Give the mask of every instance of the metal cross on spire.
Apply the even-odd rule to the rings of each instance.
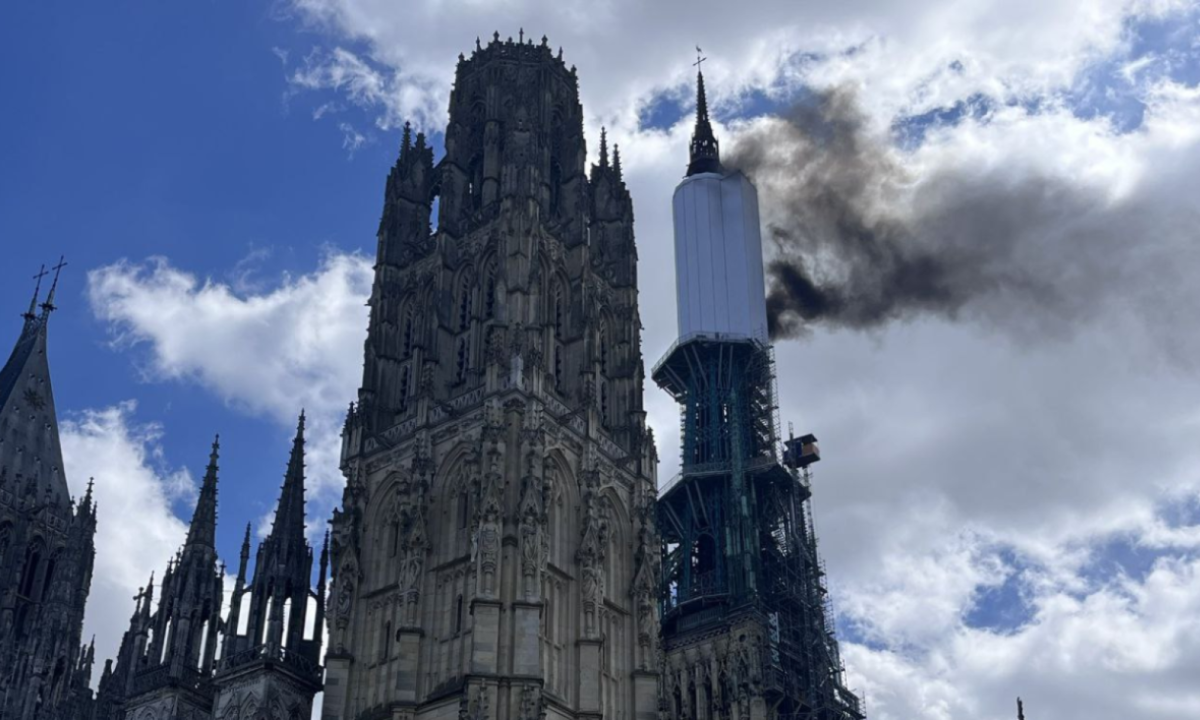
[[[31,320],[35,317],[34,312],[40,292],[40,286],[42,279],[50,273],[46,269],[44,264],[41,264],[39,273],[32,277],[36,282],[34,295],[31,301],[29,310],[22,316],[27,320]]]
[[[47,312],[55,310],[56,308],[53,303],[54,297],[56,291],[57,285],[62,268],[66,266],[65,256],[60,256],[59,262],[51,268],[54,272],[54,278],[46,301],[40,306]]]
[[[696,45],[697,61],[693,65],[697,67],[698,71],[702,71],[702,63],[708,59],[702,56],[702,51],[700,47]]]

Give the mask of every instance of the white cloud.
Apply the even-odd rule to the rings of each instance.
[[[135,605],[132,598],[155,571],[160,579],[168,561],[185,539],[187,525],[172,512],[172,503],[191,504],[196,488],[187,469],[166,467],[159,442],[163,429],[158,425],[136,423],[134,402],[127,402],[115,406],[83,412],[60,423],[60,433],[66,469],[75,497],[82,497],[87,478],[95,477],[94,494],[98,507],[94,574],[84,626],[85,639],[95,635],[98,661],[114,657]],[[99,668],[92,679],[98,682]]]
[[[1089,238],[1117,208],[1136,211],[1127,231],[1131,262],[1100,295],[1097,309],[1060,332],[1006,333],[968,322],[921,319],[866,335],[828,331],[778,349],[783,416],[820,435],[827,454],[817,473],[816,514],[839,605],[863,642],[843,643],[851,684],[866,689],[872,718],[1007,718],[1018,693],[1027,697],[1030,717],[1191,718],[1200,711],[1192,673],[1200,663],[1198,529],[1165,522],[1162,505],[1200,490],[1200,454],[1192,448],[1200,383],[1186,364],[1200,339],[1191,328],[1187,287],[1198,268],[1190,242],[1196,218],[1190,191],[1200,183],[1200,91],[1147,72],[1145,59],[1131,56],[1130,24],[1142,18],[1168,19],[1188,2],[871,3],[581,2],[445,0],[295,0],[298,16],[328,39],[287,70],[291,86],[318,95],[317,118],[356,105],[386,131],[409,119],[427,130],[442,126],[455,58],[496,27],[511,35],[523,24],[538,42],[544,31],[579,69],[590,138],[603,121],[618,142],[635,202],[642,278],[673,266],[668,196],[684,168],[689,122],[658,130],[638,129],[637,114],[656,95],[691,99],[691,47],[704,46],[710,90],[722,109],[738,109],[754,91],[784,98],[797,88],[854,87],[870,127],[885,142],[895,120],[985,96],[990,102],[980,117],[933,127],[913,152],[890,149],[913,181],[895,196],[910,203],[939,178],[984,179],[1005,188],[1037,178],[1063,183],[1084,197],[1086,211],[1035,228],[1039,238]],[[309,466],[336,485],[336,420],[359,381],[369,260],[333,254],[315,273],[252,292],[200,280],[163,262],[106,267],[91,276],[93,306],[125,342],[148,343],[154,376],[196,381],[235,406],[290,424],[300,402],[325,424]],[[1078,117],[1069,98],[1089,68],[1109,62],[1146,106],[1143,125],[1120,132],[1108,116]],[[642,283],[646,360],[656,362],[675,335],[671,285]],[[968,616],[988,591],[1016,582],[1028,617],[1020,626],[997,632],[969,626]],[[646,401],[658,439],[664,480],[678,464],[678,424],[673,404],[650,386]],[[1095,568],[1116,539],[1162,555],[1143,577]],[[1086,279],[1089,272],[1065,244],[1050,248],[1055,261]],[[746,125],[718,128],[726,148]],[[1165,222],[1186,247],[1158,241]]]
[[[117,347],[144,346],[148,352],[147,374],[151,379],[188,381],[200,384],[240,411],[268,417],[284,428],[293,428],[300,409],[308,412],[306,459],[311,497],[310,530],[317,530],[340,494],[341,480],[339,469],[341,419],[361,380],[362,349],[367,325],[366,301],[372,278],[371,262],[360,255],[329,253],[314,272],[297,277],[284,276],[272,289],[257,285],[240,293],[224,283],[199,279],[159,258],[140,264],[122,262],[90,271],[87,288],[94,313],[109,324]]]

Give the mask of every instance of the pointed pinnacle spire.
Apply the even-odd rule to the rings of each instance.
[[[1018,720],[1025,720],[1023,709],[1023,700],[1019,697],[1017,698],[1018,714]]]
[[[42,278],[49,274],[43,263],[39,268],[39,273],[34,276],[36,282],[35,287],[35,291],[31,300],[28,311],[21,316],[29,322],[36,318],[36,310],[37,304],[40,294],[40,287]]]
[[[713,132],[709,116],[703,75],[699,67],[706,58],[699,57],[696,64],[698,68],[697,77],[697,94],[696,121],[690,148],[690,159],[687,175],[711,172],[722,172],[719,157],[719,145]]]
[[[606,128],[602,126],[601,130],[600,145],[600,159],[599,166],[602,168],[606,168],[609,164],[609,160],[607,143]]]
[[[281,540],[304,542],[304,459],[305,443],[304,434],[306,417],[302,409],[299,419],[286,474],[272,528],[271,537]]]
[[[154,595],[154,572],[152,571],[147,585],[144,592],[145,604],[143,611],[145,615],[149,615],[153,601]]]
[[[214,438],[208,464],[191,524],[188,532],[187,545],[200,544],[210,547],[215,547],[215,537],[219,446],[219,434]]]
[[[55,272],[53,281],[46,300],[40,306],[47,315],[55,309],[54,300],[57,286],[62,268],[66,266],[65,256],[60,256],[59,263],[52,268]]]
[[[616,143],[614,143],[613,154],[613,169],[618,180],[622,180],[622,171],[619,147]]]

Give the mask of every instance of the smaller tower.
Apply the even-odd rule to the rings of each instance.
[[[249,531],[244,542],[236,587],[231,603],[231,613],[220,669],[216,679],[217,693],[213,717],[258,717],[303,718],[310,718],[314,695],[322,689],[322,670],[320,666],[321,628],[327,553],[323,552],[317,592],[310,590],[314,552],[305,538],[304,497],[304,441],[305,416],[301,413],[271,532],[258,547],[252,580],[245,586],[246,565],[249,552]],[[243,611],[247,611],[245,634],[239,634]],[[314,623],[307,623],[312,612]]]
[[[164,718],[205,717],[211,713],[213,695],[212,676],[221,618],[223,587],[215,546],[219,445],[219,436],[214,441],[197,503],[183,548],[169,565],[163,579],[157,609],[152,612],[153,582],[146,590],[123,641],[116,669],[125,679],[100,689],[105,705],[123,707],[124,717],[160,717]]]

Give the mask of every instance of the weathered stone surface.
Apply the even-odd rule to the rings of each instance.
[[[446,155],[435,167],[423,137],[406,130],[400,157],[388,179],[362,386],[345,426],[342,463],[348,486],[333,523],[333,602],[324,717],[328,720],[395,717],[468,720],[646,716],[655,710],[654,664],[639,653],[637,613],[658,610],[636,602],[632,588],[639,531],[652,515],[639,511],[654,493],[656,455],[645,423],[631,200],[616,165],[609,165],[606,152],[588,174],[576,77],[543,45],[495,41],[459,62],[446,137]],[[403,628],[399,651],[379,641]],[[438,199],[437,232],[429,218]]]

